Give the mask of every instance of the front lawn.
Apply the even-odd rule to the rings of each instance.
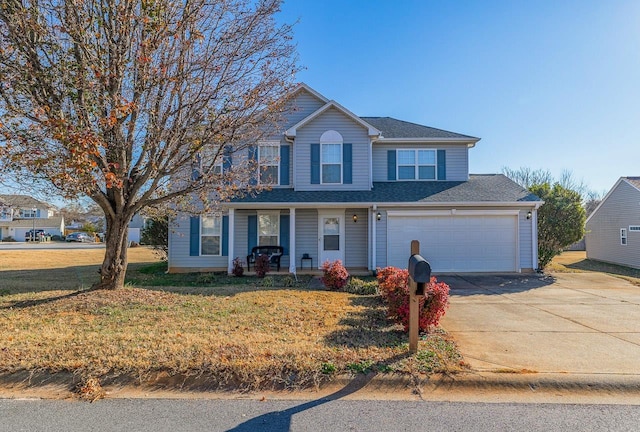
[[[280,276],[273,278],[273,286],[263,286],[265,281],[251,277],[227,279],[227,275],[165,275],[148,249],[132,248],[128,287],[118,291],[86,291],[96,277],[103,250],[78,250],[79,257],[66,256],[55,263],[54,251],[0,251],[2,287],[0,291],[0,373],[36,372],[53,373],[71,373],[84,378],[95,377],[104,380],[116,378],[126,382],[147,383],[161,377],[173,377],[176,384],[208,389],[234,389],[301,388],[316,385],[338,374],[376,372],[420,375],[436,372],[456,372],[465,368],[454,343],[441,331],[422,337],[419,354],[408,356],[407,336],[385,317],[385,309],[378,296],[360,296],[339,292],[308,289],[306,281],[283,282]],[[146,286],[150,279],[155,286]]]

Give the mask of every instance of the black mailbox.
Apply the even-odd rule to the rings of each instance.
[[[429,263],[420,255],[414,254],[409,258],[409,262],[408,267],[409,275],[417,285],[416,294],[419,295],[424,295],[424,285],[430,282],[431,274],[431,268]]]

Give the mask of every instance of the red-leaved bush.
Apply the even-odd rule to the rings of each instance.
[[[338,260],[331,262],[327,260],[322,264],[323,276],[322,281],[326,288],[333,290],[341,290],[347,283],[349,278],[349,274],[343,265],[341,260]]]
[[[409,275],[408,271],[394,267],[386,267],[377,271],[377,278],[381,295],[388,306],[387,316],[404,325],[405,332],[409,330],[409,301],[410,297],[408,283]],[[419,329],[425,333],[432,326],[437,326],[449,305],[449,286],[442,282],[438,282],[433,276],[425,288],[425,295],[419,297],[420,308]]]

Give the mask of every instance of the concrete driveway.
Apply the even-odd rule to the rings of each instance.
[[[482,372],[530,372],[557,374],[611,375],[640,377],[640,288],[622,279],[599,273],[555,273],[549,276],[534,275],[444,276],[438,278],[449,284],[451,289],[451,305],[441,324],[453,336],[466,360],[474,370]]]

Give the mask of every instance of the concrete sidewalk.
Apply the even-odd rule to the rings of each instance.
[[[451,305],[441,324],[456,341],[466,361],[475,372],[463,379],[477,382],[490,381],[527,385],[534,381],[548,385],[609,387],[640,390],[640,288],[622,279],[599,273],[556,273],[551,275],[473,275],[443,276],[438,279],[450,284],[451,291]]]

